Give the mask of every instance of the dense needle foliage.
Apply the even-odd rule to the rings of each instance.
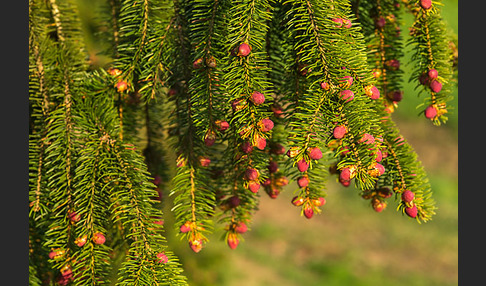
[[[292,204],[305,219],[310,219],[326,205],[326,181],[337,180],[345,186],[354,185],[360,196],[369,200],[373,211],[381,212],[394,199],[399,213],[420,223],[430,221],[437,210],[427,176],[412,147],[400,133],[390,116],[402,100],[401,85],[404,79],[416,82],[418,94],[425,95],[421,109],[427,124],[439,125],[447,121],[450,84],[455,61],[440,14],[440,1],[387,1],[279,0],[240,1],[218,0],[169,1],[161,0],[99,0],[92,10],[95,24],[92,36],[104,50],[98,55],[89,55],[75,0],[29,0],[29,99],[30,107],[29,150],[29,272],[31,285],[186,285],[187,281],[177,258],[166,245],[162,228],[173,227],[195,252],[201,251],[213,230],[222,229],[224,241],[234,250],[249,229],[261,195],[276,199],[288,183],[297,182]],[[412,74],[404,74],[400,67],[405,45],[414,49]],[[164,216],[161,210],[164,203],[172,203],[176,226],[163,226]],[[400,17],[402,12],[411,13],[415,20],[412,27],[403,27]],[[412,37],[404,44],[401,32],[409,30]],[[102,57],[108,60],[101,65],[95,60]]]

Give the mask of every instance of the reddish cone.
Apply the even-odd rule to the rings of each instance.
[[[309,180],[307,176],[303,176],[299,178],[298,177],[297,183],[300,188],[304,188],[305,187],[309,184]]]
[[[294,206],[299,206],[303,205],[304,201],[305,200],[301,197],[296,196],[294,197],[293,198],[291,202]]]
[[[273,121],[267,118],[260,120],[259,125],[261,131],[266,132],[267,132],[273,129],[274,125]]]
[[[270,198],[275,199],[277,198],[280,193],[280,190],[276,188],[272,188],[270,189],[266,189],[267,193],[268,194]]]
[[[241,233],[245,233],[247,230],[248,229],[246,224],[244,222],[240,222],[235,229],[236,232]]]
[[[417,216],[418,210],[415,204],[413,207],[407,207],[405,208],[405,212],[409,217],[414,218]]]
[[[182,233],[186,233],[190,231],[191,231],[191,222],[187,221],[187,222],[182,225],[181,224],[180,231]]]
[[[57,259],[63,256],[64,254],[64,250],[60,249],[58,249],[51,251],[48,255],[48,257],[51,259]]]
[[[351,86],[353,82],[353,77],[351,76],[345,76],[339,80],[342,82],[342,86],[346,88]]]
[[[256,144],[255,145],[258,149],[263,150],[266,146],[266,139],[262,137],[258,137],[256,140]]]
[[[199,159],[200,165],[203,167],[208,167],[210,165],[211,161],[209,157],[205,156],[200,156]]]
[[[231,102],[232,110],[234,111],[238,111],[246,107],[246,103],[245,100],[241,99],[236,99]]]
[[[271,111],[272,110],[275,117],[279,118],[283,118],[284,115],[283,112],[282,108],[279,106],[275,106],[275,105],[271,107]]]
[[[202,241],[201,239],[195,239],[191,241],[189,241],[189,245],[192,250],[196,253],[200,252],[203,246]]]
[[[265,99],[265,96],[260,92],[254,91],[251,97],[251,101],[256,105],[260,105],[260,104],[264,103]]]
[[[247,154],[251,153],[253,149],[253,147],[250,142],[246,141],[242,143],[241,148],[244,153]]]
[[[61,272],[61,276],[57,279],[57,283],[60,285],[67,285],[73,279],[73,275],[71,267],[69,265],[65,265],[60,271]]]
[[[203,59],[201,58],[196,59],[193,63],[193,67],[194,69],[198,69],[202,67],[203,61]]]
[[[413,201],[414,197],[414,193],[413,192],[409,190],[406,190],[402,193],[401,197],[402,201],[406,202],[404,203],[409,203]]]
[[[120,80],[122,81],[117,82],[116,85],[117,91],[121,93],[122,92],[126,91],[128,89],[128,85],[126,81]]]
[[[327,82],[321,82],[320,85],[323,90],[329,90],[330,86]]]
[[[177,94],[177,90],[173,88],[172,88],[170,89],[169,89],[168,93],[168,97],[172,97],[176,95]]]
[[[158,175],[155,175],[153,181],[153,183],[157,186],[162,182],[162,178]]]
[[[369,144],[373,144],[375,141],[375,137],[368,133],[365,133],[361,139],[359,141],[360,143]]]
[[[387,205],[386,202],[382,201],[376,199],[372,201],[372,205],[373,209],[377,212],[380,212],[384,210],[382,209],[385,209]]]
[[[375,26],[378,28],[382,28],[384,27],[386,23],[386,19],[382,16],[378,17],[375,21]]]
[[[184,167],[186,164],[187,163],[187,159],[185,158],[181,155],[177,158],[176,165],[178,167]]]
[[[442,88],[442,84],[438,81],[436,80],[432,80],[431,84],[430,82],[430,87],[432,91],[436,93],[440,92]]]
[[[380,92],[376,86],[369,86],[365,87],[365,93],[372,99],[378,99],[380,96]]]
[[[257,193],[260,188],[260,183],[259,185],[258,181],[253,181],[248,184],[248,188],[251,192],[256,193]]]
[[[61,275],[65,278],[70,279],[68,278],[72,278],[72,270],[70,266],[71,265],[66,265],[60,269]]]
[[[346,100],[346,102],[348,102],[354,99],[354,93],[350,90],[344,90],[340,92],[340,98],[344,100]]]
[[[252,49],[247,43],[243,43],[238,47],[238,51],[237,55],[243,57],[245,57],[249,55]]]
[[[207,66],[211,68],[215,68],[217,66],[216,59],[212,56],[209,57],[205,59],[207,60],[205,61],[206,65]]]
[[[204,139],[205,145],[209,147],[213,145],[215,143],[216,139],[216,133],[214,131],[210,130],[208,130],[205,135]]]
[[[336,23],[336,27],[338,28],[342,27],[343,23],[343,20],[340,18],[333,18],[332,21]]]
[[[219,132],[220,131],[224,131],[228,129],[229,127],[229,123],[227,121],[223,121],[217,120],[215,122],[218,127]]]
[[[388,67],[392,70],[398,70],[400,68],[400,64],[399,60],[395,59],[391,59],[387,61],[386,60],[385,65]]]
[[[269,171],[269,173],[276,173],[278,170],[278,166],[277,162],[273,161],[270,161],[268,167],[267,167]]]
[[[336,127],[335,127],[333,131],[333,134],[334,138],[339,139],[343,138],[344,136],[347,132],[346,127],[344,125],[340,125]]]
[[[250,168],[245,171],[245,179],[250,181],[254,181],[254,180],[258,179],[259,175],[259,173],[256,169],[252,168]]]
[[[270,178],[268,178],[263,182],[263,186],[269,186],[271,183],[272,182]]]
[[[286,155],[290,158],[292,158],[296,156],[299,152],[299,147],[291,147],[286,153]]]
[[[340,177],[339,175],[340,180],[346,181],[350,181],[351,179],[351,170],[348,168],[343,168],[340,173]]]
[[[387,97],[391,100],[396,102],[400,102],[402,100],[403,96],[403,91],[392,91],[394,92],[389,92],[387,95]]]
[[[377,149],[376,153],[376,157],[375,161],[377,162],[381,162],[383,158],[383,154],[381,150],[379,149]]]
[[[69,216],[68,214],[70,221],[74,223],[79,221],[80,219],[80,215],[78,214],[75,211],[69,212]]]
[[[349,187],[350,183],[350,180],[345,180],[341,178],[339,178],[339,182],[345,187]]]
[[[229,233],[227,238],[227,242],[228,246],[232,249],[235,249],[238,245],[239,244],[239,240],[237,234],[233,233]]]
[[[309,204],[305,206],[304,207],[304,216],[309,219],[313,217],[314,212],[311,206]]]
[[[306,172],[309,167],[309,163],[308,163],[303,159],[301,159],[301,160],[297,162],[297,167],[300,172]]]
[[[325,198],[324,197],[320,197],[318,198],[313,200],[314,205],[317,207],[323,206],[326,202]]]
[[[159,253],[156,256],[158,260],[158,263],[162,263],[164,264],[168,262],[168,258],[166,254],[163,252]]]
[[[347,19],[343,19],[344,27],[346,28],[350,28],[352,27],[352,23],[351,20]]]
[[[238,206],[239,206],[240,202],[240,198],[239,197],[235,195],[235,196],[230,197],[228,200],[228,204],[230,208],[234,208]]]
[[[317,147],[314,147],[310,149],[309,157],[314,160],[318,160],[321,159],[323,155],[322,154],[321,150]]]
[[[84,236],[76,238],[75,240],[75,244],[79,247],[80,247],[84,246],[87,241],[87,237],[85,234]]]
[[[102,233],[98,232],[93,234],[93,238],[92,239],[95,244],[104,244],[106,240],[105,236]]]
[[[437,78],[438,76],[438,71],[434,69],[430,69],[427,74],[428,74],[428,77],[432,80]]]
[[[112,76],[117,76],[121,75],[122,71],[121,73],[121,70],[114,68],[110,68],[106,71]]]
[[[377,162],[376,162],[374,166],[374,169],[377,171],[378,175],[376,176],[380,176],[384,174],[385,173],[385,169],[384,166]]]
[[[425,117],[429,119],[432,119],[437,116],[437,109],[433,106],[428,106],[425,110]]]
[[[432,4],[432,1],[430,0],[422,0],[420,1],[420,5],[423,9],[427,9],[426,10],[430,8]]]

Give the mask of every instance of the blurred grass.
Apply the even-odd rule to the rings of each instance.
[[[211,241],[204,250],[197,254],[192,253],[185,242],[181,242],[169,235],[169,240],[182,261],[192,285],[405,285],[457,285],[457,210],[455,202],[442,202],[440,193],[436,196],[440,210],[432,222],[420,225],[396,212],[394,203],[381,213],[375,213],[366,201],[357,196],[357,191],[352,188],[345,188],[334,182],[330,182],[328,192],[328,202],[322,214],[308,220],[299,215],[299,210],[291,205],[290,201],[294,187],[290,187],[275,200],[262,196],[259,211],[255,214],[251,231],[245,235],[245,241],[240,244],[236,250],[230,250],[219,238],[217,234],[210,237]],[[443,187],[441,193],[455,192],[457,181]]]

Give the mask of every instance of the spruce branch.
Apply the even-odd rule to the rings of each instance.
[[[100,278],[107,276],[110,270],[108,261],[111,248],[96,241],[101,234],[105,240],[108,235],[105,227],[107,211],[109,204],[108,199],[109,195],[104,185],[99,183],[100,179],[100,174],[103,174],[104,159],[106,155],[102,154],[104,148],[102,139],[96,141],[88,142],[80,153],[76,175],[77,179],[76,191],[75,195],[76,199],[76,211],[75,215],[80,217],[76,221],[75,225],[77,234],[75,244],[81,248],[74,253],[74,260],[79,261],[75,266],[73,270],[77,279],[83,280],[86,285],[99,283]]]
[[[35,39],[31,41],[34,59],[29,58],[30,62],[34,61],[36,63],[30,63],[29,76],[29,99],[32,103],[32,111],[31,115],[34,120],[34,126],[41,126],[41,130],[31,127],[29,142],[29,166],[31,180],[30,189],[35,191],[30,191],[30,205],[31,209],[30,216],[39,217],[34,213],[38,213],[41,217],[47,210],[45,206],[45,201],[41,204],[41,196],[45,198],[45,193],[43,196],[43,190],[45,186],[43,179],[44,175],[44,162],[46,143],[46,135],[49,128],[48,124],[44,124],[49,116],[49,102],[47,92],[45,86],[44,67],[38,44]],[[35,36],[31,34],[33,39]]]
[[[212,220],[208,217],[213,213],[214,193],[208,181],[207,165],[211,162],[206,160],[206,148],[202,136],[197,136],[200,124],[197,120],[202,111],[197,107],[201,91],[194,87],[194,81],[197,81],[197,75],[192,63],[194,57],[192,49],[185,50],[168,66],[173,72],[171,81],[182,83],[178,85],[175,101],[175,123],[179,132],[175,142],[178,156],[177,160],[178,171],[173,180],[174,185],[170,193],[174,198],[174,206],[172,210],[176,215],[176,224],[179,228],[178,231],[182,238],[187,239],[193,251],[199,252],[202,248],[207,239],[205,234],[212,231]],[[194,8],[193,3],[179,3],[176,10],[176,23],[180,24],[175,32],[178,40],[182,43],[191,39],[193,25],[185,21]]]
[[[221,77],[223,55],[219,51],[223,44],[224,40],[224,26],[225,20],[221,18],[222,10],[225,4],[224,1],[195,1],[191,10],[191,17],[193,20],[189,26],[189,39],[194,48],[191,52],[191,58],[193,62],[194,71],[188,84],[190,92],[191,100],[194,104],[194,123],[197,128],[197,138],[203,138],[207,134],[215,134],[220,137],[227,126],[222,127],[224,110],[229,109],[220,102],[224,101],[224,89]],[[219,28],[216,33],[215,27]]]
[[[422,87],[420,92],[425,92],[430,95],[422,104],[427,106],[423,110],[425,117],[431,120],[434,125],[439,125],[447,121],[447,102],[451,100],[449,85],[451,80],[452,70],[452,64],[450,60],[451,51],[447,42],[445,25],[440,17],[440,2],[435,2],[429,7],[422,7],[419,1],[412,1],[410,4],[415,20],[411,28],[411,36],[407,44],[412,47],[415,52],[411,59],[416,67],[413,71],[409,80],[417,83],[417,87]]]
[[[61,21],[59,8],[55,0],[49,0],[49,3],[51,7],[51,11],[54,22],[56,28],[57,36],[60,42],[63,44],[65,41],[63,29],[63,25]]]
[[[402,98],[403,94],[401,90],[401,85],[403,72],[400,67],[400,62],[403,56],[403,47],[399,23],[401,22],[400,3],[397,1],[360,1],[356,6],[360,11],[361,16],[359,20],[363,28],[363,34],[366,40],[366,44],[369,50],[368,55],[368,62],[373,70],[373,75],[376,81],[376,85],[381,92],[383,96],[379,99],[387,112],[393,112]]]
[[[332,129],[341,124],[346,129],[347,134],[344,140],[339,141],[351,151],[348,156],[339,156],[338,169],[352,168],[351,179],[355,176],[358,188],[365,188],[372,185],[376,179],[374,168],[373,158],[368,155],[368,144],[361,144],[362,136],[367,135],[375,138],[380,135],[380,130],[373,110],[367,107],[369,98],[363,96],[366,87],[372,84],[367,66],[357,59],[365,59],[363,41],[358,32],[352,25],[349,14],[349,7],[345,5],[333,7],[333,14],[325,18],[321,16],[329,3],[311,3],[311,1],[285,1],[293,4],[291,13],[287,13],[289,28],[293,29],[296,41],[294,48],[297,54],[305,54],[305,57],[299,57],[300,67],[300,76],[304,76],[307,83],[301,86],[302,94],[294,105],[294,117],[290,120],[289,125],[292,129],[289,140],[290,144],[289,154],[301,172],[305,172],[314,162],[310,157],[311,148],[326,148],[318,142],[331,140]],[[333,39],[324,43],[321,39],[328,30],[335,32],[331,35]],[[345,101],[341,99],[343,93],[351,97]],[[363,121],[357,121],[356,118],[364,116],[368,119]],[[316,126],[329,126],[316,129]],[[334,40],[337,45],[330,45]],[[326,58],[336,59],[331,62]],[[322,154],[327,152],[319,150]]]
[[[29,286],[41,286],[42,284],[41,280],[38,278],[38,274],[35,265],[33,265],[29,263]],[[29,261],[30,263],[30,260]]]
[[[52,190],[50,194],[51,207],[50,224],[49,229],[46,233],[47,238],[46,245],[52,249],[59,249],[63,254],[63,259],[53,261],[54,265],[63,275],[71,270],[70,261],[73,255],[69,249],[70,242],[74,240],[73,235],[73,229],[68,218],[73,212],[73,187],[74,161],[77,154],[75,150],[78,144],[74,127],[73,100],[73,92],[77,89],[76,85],[77,75],[83,66],[83,61],[78,51],[78,45],[73,37],[80,34],[79,23],[73,22],[69,17],[70,11],[66,6],[71,3],[63,3],[65,10],[53,0],[49,2],[57,37],[57,44],[54,49],[57,53],[58,70],[53,71],[57,77],[54,82],[58,85],[57,90],[60,103],[52,112],[48,120],[52,122],[47,132],[47,140],[51,143],[46,149],[46,175],[48,179],[47,187]],[[69,31],[69,36],[65,33]]]
[[[436,211],[435,202],[431,197],[431,192],[430,185],[427,180],[422,166],[411,146],[400,136],[396,141],[386,141],[390,138],[385,138],[389,159],[385,158],[385,164],[390,171],[389,175],[393,191],[399,195],[401,195],[408,190],[414,194],[414,199],[411,203],[401,199],[397,209],[416,219],[419,223],[429,221]],[[414,208],[417,208],[417,214],[411,214],[408,212]]]
[[[267,24],[272,15],[272,9],[268,1],[244,1],[234,2],[228,7],[227,40],[222,50],[226,51],[223,81],[228,94],[227,102],[231,103],[232,112],[229,121],[231,128],[228,133],[228,141],[233,143],[228,145],[225,151],[226,157],[224,168],[227,185],[221,188],[226,196],[220,203],[221,214],[220,221],[226,223],[224,239],[232,249],[236,247],[240,240],[240,234],[235,233],[235,227],[238,222],[249,223],[248,216],[255,211],[258,204],[258,190],[266,179],[263,170],[268,164],[268,155],[264,152],[274,124],[269,118],[270,114],[268,111],[271,103],[273,88],[270,82],[266,79],[269,72],[266,50],[266,36],[269,28]]]
[[[108,192],[102,196],[109,199],[109,205],[103,208],[111,212],[111,224],[118,227],[112,232],[107,232],[114,236],[109,238],[114,240],[117,235],[117,228],[121,233],[120,242],[127,244],[128,255],[125,256],[118,271],[118,285],[141,285],[163,283],[160,281],[175,281],[184,285],[185,278],[180,275],[181,271],[176,257],[166,249],[164,237],[160,233],[160,225],[156,222],[162,215],[160,211],[153,206],[153,202],[150,198],[156,193],[154,186],[149,180],[149,173],[142,157],[131,144],[127,144],[116,139],[121,128],[118,123],[117,117],[112,100],[105,97],[103,89],[109,86],[110,80],[106,74],[92,87],[98,94],[93,98],[96,109],[83,108],[88,113],[82,118],[92,118],[90,125],[86,129],[94,131],[94,136],[93,144],[101,148],[99,153],[87,150],[86,162],[97,162],[94,158],[90,160],[89,156],[97,156],[102,170],[95,182],[103,182],[98,188],[103,192]],[[167,262],[160,262],[158,256],[167,258]],[[100,220],[104,221],[105,226],[109,225],[104,215]],[[86,101],[87,107],[92,105]],[[100,210],[96,214],[103,214]]]
[[[143,84],[139,91],[147,103],[149,99],[150,100],[154,100],[157,94],[162,92],[161,88],[165,81],[168,76],[168,69],[163,63],[163,55],[166,48],[165,42],[170,28],[173,24],[174,18],[171,18],[169,22],[164,29],[162,34],[153,40],[149,42],[150,47],[149,49],[153,51],[148,54],[148,60],[146,64],[148,68],[144,68],[142,73],[140,77],[140,80]]]
[[[109,0],[110,13],[111,19],[112,32],[113,38],[113,42],[114,58],[118,58],[119,56],[118,48],[120,40],[119,39],[119,29],[118,25],[119,17],[119,6],[118,0]]]
[[[120,43],[118,53],[120,54],[119,63],[114,66],[121,68],[123,75],[121,77],[129,83],[133,82],[135,72],[139,72],[140,59],[142,58],[147,39],[149,18],[149,0],[139,1],[124,0],[121,4],[119,21],[120,25],[119,31]]]

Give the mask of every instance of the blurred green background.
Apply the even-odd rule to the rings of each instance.
[[[192,253],[186,242],[179,239],[172,228],[169,205],[166,210],[166,236],[171,249],[179,256],[191,285],[255,286],[260,285],[387,285],[442,286],[458,284],[458,147],[457,141],[458,117],[458,99],[457,80],[453,85],[454,100],[448,104],[453,107],[447,124],[438,127],[433,125],[421,115],[416,107],[424,101],[417,94],[406,76],[404,81],[404,97],[393,116],[402,134],[414,148],[427,171],[438,208],[437,214],[431,222],[419,224],[395,211],[396,205],[391,199],[389,206],[381,213],[374,212],[367,200],[362,199],[354,187],[345,188],[334,181],[329,181],[327,201],[322,213],[308,220],[300,216],[299,209],[289,204],[296,186],[291,184],[277,199],[270,199],[266,194],[261,195],[260,209],[255,215],[249,231],[244,236],[245,240],[233,251],[221,240],[222,230],[217,231],[210,237],[210,242],[199,254]],[[458,0],[446,0],[442,9],[444,19],[453,36],[458,34]],[[81,13],[88,19],[91,0],[79,0]],[[405,26],[402,34],[406,40],[412,19],[410,15],[402,15]],[[406,75],[413,68],[408,64],[411,51],[407,48],[402,67]]]

